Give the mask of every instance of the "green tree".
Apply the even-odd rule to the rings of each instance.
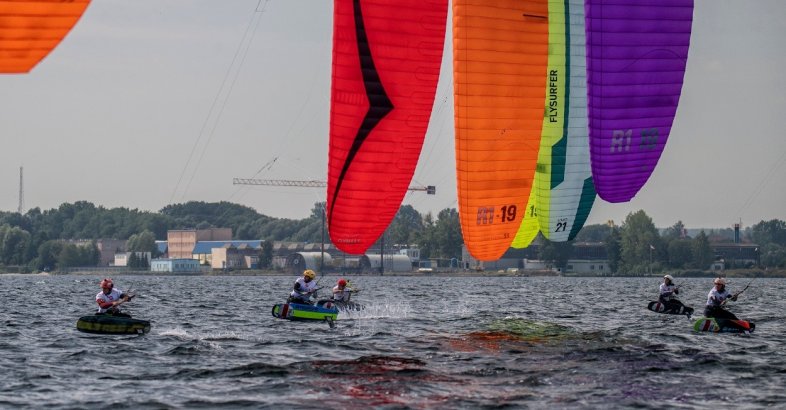
[[[91,243],[89,247],[83,247],[85,254],[85,261],[86,265],[91,266],[98,266],[100,259],[100,252],[97,245],[97,243],[94,239]]]
[[[140,222],[139,224],[143,231],[148,231],[152,232],[154,238],[166,238],[168,229],[169,229],[170,219],[163,215],[155,213],[145,213],[140,215]]]
[[[708,237],[703,230],[693,239],[692,248],[692,267],[699,269],[708,269],[714,260],[714,254],[710,246]]]
[[[609,268],[612,273],[616,273],[619,269],[622,261],[622,247],[621,242],[622,240],[620,231],[618,228],[614,228],[606,239],[606,250],[609,263]]]
[[[28,218],[17,212],[0,212],[0,225],[7,225],[11,227],[19,227],[24,230],[30,230],[31,228]],[[38,210],[35,207],[34,210]]]
[[[288,239],[294,241],[299,242],[322,243],[323,226],[321,219],[309,218],[297,221],[290,221],[291,226],[295,228],[295,231],[289,235]],[[325,243],[330,243],[327,227],[324,227],[324,239]]]
[[[261,245],[261,250],[259,260],[259,268],[268,268],[272,265],[273,255],[273,241],[264,241]]]
[[[754,242],[760,245],[775,244],[782,246],[786,246],[786,222],[774,219],[769,221],[762,221],[753,226],[751,230],[751,235]]]
[[[139,266],[141,268],[149,268],[150,266],[146,253],[140,255]]]
[[[415,243],[415,238],[421,233],[424,228],[423,219],[420,213],[410,205],[401,206],[395,217],[386,231],[387,240],[392,244],[409,245]]]
[[[88,246],[63,243],[59,253],[57,256],[57,264],[58,268],[88,266],[96,266],[98,262],[98,257],[99,253],[95,245],[95,241]]]
[[[651,219],[642,209],[636,212],[629,214],[621,228],[621,254],[622,270],[627,273],[641,274],[657,271],[657,267],[654,263],[658,260],[656,251],[660,249],[660,238],[658,232]]]
[[[674,239],[668,242],[668,248],[669,266],[673,268],[682,269],[690,266],[693,261],[693,240],[678,239]]]
[[[150,230],[145,230],[138,234],[131,235],[129,238],[126,246],[128,251],[135,252],[151,252],[151,254],[157,256],[158,252],[158,248],[155,242],[155,235]]]
[[[136,252],[131,252],[129,253],[127,262],[127,266],[130,267],[135,268],[139,267],[139,259],[137,256]]]
[[[230,227],[235,236],[240,226],[261,216],[255,210],[249,207],[224,201],[216,203],[209,203],[198,201],[191,201],[183,204],[170,205],[162,209],[159,213],[172,219],[176,229],[195,228],[199,229],[213,227]],[[258,239],[258,237],[249,239]]]
[[[31,232],[31,240],[25,251],[24,261],[32,266],[36,265],[34,262],[38,255],[38,250],[41,245],[48,240],[44,231],[38,231],[34,233]]]
[[[2,224],[1,226],[0,224],[0,264],[4,264],[6,259],[3,251],[5,239],[6,235],[7,235],[11,228],[11,226],[6,224]]]
[[[64,244],[62,248],[60,253],[57,258],[57,262],[58,268],[82,266],[82,256],[79,249],[76,245],[70,244]]]
[[[604,242],[607,237],[614,228],[606,224],[596,224],[592,225],[585,225],[581,230],[576,236],[574,240],[576,242]]]
[[[539,258],[544,261],[548,262],[551,265],[560,268],[564,270],[571,255],[573,247],[571,242],[554,242],[546,240],[543,240],[539,250]]]
[[[0,227],[0,262],[7,265],[20,265],[26,263],[25,256],[31,241],[31,237],[30,233],[18,227],[12,227],[4,225]]]
[[[316,202],[312,208],[310,212],[310,218],[317,220],[321,220],[326,217],[326,204],[325,200],[320,202]]]
[[[439,258],[448,259],[454,258],[461,259],[461,246],[463,242],[458,212],[455,208],[446,208],[439,212],[437,220],[434,226],[434,233],[433,237],[436,242],[436,250]]]
[[[64,244],[60,241],[54,240],[50,240],[40,244],[38,251],[38,256],[34,261],[35,268],[39,270],[49,271],[58,268],[58,259]]]
[[[685,232],[685,227],[682,221],[680,220],[670,227],[666,229],[664,233],[663,238],[667,240],[671,240],[680,239],[684,237],[683,233]]]
[[[761,247],[761,265],[772,268],[786,268],[786,247],[771,243],[770,243]]]
[[[435,224],[431,212],[428,212],[423,219],[423,229],[420,233],[416,235],[416,242],[420,251],[421,259],[428,259],[432,257],[437,257],[437,248],[435,234]]]

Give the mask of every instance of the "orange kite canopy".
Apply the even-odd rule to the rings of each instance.
[[[89,4],[91,0],[0,0],[0,73],[27,73],[34,67],[56,47],[77,22]]]
[[[453,0],[453,13],[455,136],[459,209],[463,238],[468,250],[477,260],[498,260],[510,246],[522,221],[534,179],[543,123],[548,49],[548,4],[546,0]]]

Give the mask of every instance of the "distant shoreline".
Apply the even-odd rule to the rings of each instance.
[[[662,274],[644,275],[597,275],[565,274],[559,275],[553,272],[535,271],[503,272],[493,271],[447,271],[443,272],[387,272],[383,274],[378,273],[326,273],[325,276],[378,277],[497,277],[517,277],[521,278],[534,277],[592,278],[661,278]],[[92,270],[63,273],[53,272],[25,273],[0,273],[0,275],[35,276],[63,276],[67,275],[80,276],[126,276],[130,275],[145,276],[169,276],[173,277],[190,276],[276,276],[291,277],[299,275],[277,271],[249,270],[226,272],[221,271],[200,273],[178,273],[139,271],[109,272],[97,272]],[[786,269],[764,271],[760,270],[730,270],[719,273],[715,272],[666,272],[675,277],[682,278],[712,278],[717,276],[747,278],[786,278]]]

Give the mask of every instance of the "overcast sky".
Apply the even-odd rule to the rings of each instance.
[[[0,210],[15,211],[18,205],[19,167],[24,165],[24,207],[50,209],[65,202],[88,201],[104,206],[156,211],[167,205],[193,200],[237,202],[274,217],[305,218],[315,202],[324,200],[325,189],[233,186],[234,177],[305,180],[326,180],[329,115],[332,6],[331,0],[93,0],[82,19],[56,50],[27,75],[0,75]],[[680,105],[668,144],[651,179],[630,203],[612,204],[597,199],[588,223],[622,222],[629,213],[642,209],[662,228],[682,220],[688,228],[727,227],[741,219],[745,227],[763,220],[786,219],[786,6],[782,0],[696,0],[690,52]],[[423,213],[456,206],[450,45],[448,41],[431,122],[413,185],[437,185],[436,197],[413,191],[404,200]]]

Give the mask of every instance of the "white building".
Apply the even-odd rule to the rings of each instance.
[[[151,266],[150,268],[151,272],[189,273],[200,273],[200,268],[199,261],[195,259],[156,259],[151,262]]]
[[[608,265],[608,260],[589,260],[571,259],[567,261],[565,272],[568,273],[589,274],[596,275],[611,275],[611,271]]]

